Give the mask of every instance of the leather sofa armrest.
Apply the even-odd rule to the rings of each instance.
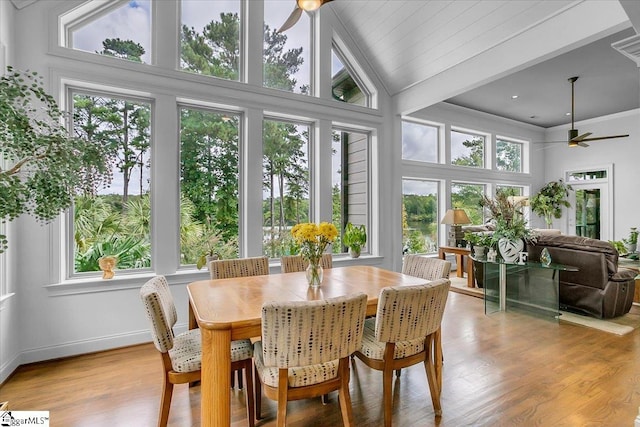
[[[609,278],[610,281],[619,282],[623,282],[632,281],[636,278],[637,272],[631,269],[620,267],[616,273]]]

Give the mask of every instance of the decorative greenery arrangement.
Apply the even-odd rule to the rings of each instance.
[[[3,222],[11,221],[23,214],[28,214],[43,222],[49,222],[71,205],[75,194],[95,194],[98,188],[109,183],[112,175],[109,161],[102,146],[86,139],[71,137],[63,124],[64,114],[58,107],[53,97],[44,90],[41,77],[35,72],[14,71],[12,67],[7,67],[7,73],[0,78],[0,142],[2,146],[2,160],[9,166],[0,165],[0,216]],[[5,235],[0,235],[0,254],[8,247]]]
[[[608,242],[618,251],[619,255],[624,255],[628,252],[623,241],[619,241],[609,240]]]
[[[225,259],[232,258],[237,255],[237,243],[235,239],[225,240],[214,228],[205,228],[196,243],[199,255],[196,264],[197,269],[202,269],[207,263],[207,257],[215,259]]]
[[[345,228],[343,239],[343,244],[348,247],[354,252],[358,254],[360,253],[362,247],[366,243],[367,239],[367,235],[366,230],[364,225],[355,226],[350,222],[348,222]]]
[[[530,241],[535,240],[535,236],[528,227],[522,211],[522,202],[512,202],[509,197],[508,193],[502,191],[498,191],[493,199],[483,196],[480,202],[481,206],[486,210],[488,216],[495,223],[495,230],[492,235],[492,242],[496,242],[501,238],[505,238],[511,240],[525,239]]]
[[[624,244],[637,245],[639,233],[640,233],[637,229],[637,227],[631,227],[629,236],[627,239],[623,239]]]
[[[493,238],[491,233],[479,232],[466,232],[464,235],[464,239],[473,246],[478,246],[491,247],[493,244]]]
[[[336,227],[332,223],[322,222],[318,225],[314,223],[301,223],[294,226],[291,231],[293,237],[300,246],[300,253],[304,259],[315,265],[319,264],[321,257],[327,246],[335,240],[338,234]]]
[[[552,181],[548,183],[536,194],[530,199],[531,210],[538,215],[544,218],[548,228],[552,227],[553,218],[559,219],[562,215],[562,207],[569,207],[571,206],[567,199],[569,192],[573,188],[567,184],[561,179],[557,181]]]

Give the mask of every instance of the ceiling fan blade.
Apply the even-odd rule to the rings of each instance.
[[[285,31],[295,25],[300,18],[303,10],[299,7],[298,6],[296,2],[296,5],[294,9],[290,15],[280,28],[278,30],[279,34]]]
[[[585,138],[586,138],[592,134],[591,132],[588,132],[570,139],[570,141],[577,142],[585,140]]]
[[[589,145],[581,141],[569,141],[568,144],[569,147],[578,147],[576,146],[584,147],[588,147]]]
[[[630,135],[626,134],[624,135],[615,135],[599,137],[589,138],[582,139],[582,141],[592,141],[610,139],[627,137]]]

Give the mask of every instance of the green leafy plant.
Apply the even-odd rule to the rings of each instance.
[[[495,225],[495,230],[492,235],[492,242],[496,242],[501,238],[505,238],[509,240],[514,240],[523,239],[533,241],[536,237],[528,227],[522,211],[522,202],[513,201],[506,191],[498,191],[493,199],[483,195],[480,203],[487,213],[487,215]]]
[[[637,245],[639,232],[636,227],[631,227],[630,230],[629,237],[625,239],[621,240],[626,244],[633,245]]]
[[[355,226],[350,222],[348,222],[345,228],[343,239],[343,244],[358,253],[367,241],[367,235],[366,230],[364,225]]]
[[[569,207],[571,206],[567,198],[572,187],[561,180],[548,182],[544,187],[530,199],[531,208],[534,213],[544,218],[548,228],[550,229],[554,218],[559,219],[562,215],[562,207]]]
[[[237,256],[237,241],[234,239],[227,241],[223,239],[219,231],[211,228],[207,228],[203,230],[197,243],[199,256],[196,263],[197,269],[202,269],[207,263],[207,257],[218,259],[225,259],[232,258]]]
[[[627,253],[628,252],[623,241],[617,241],[609,240],[608,242],[617,250],[620,255],[623,255]]]
[[[53,97],[44,90],[41,77],[35,72],[14,71],[13,67],[7,67],[7,73],[0,78],[0,141],[4,164],[0,165],[0,217],[3,222],[11,221],[23,214],[28,214],[43,222],[49,222],[70,206],[75,194],[96,194],[98,188],[109,183],[112,176],[109,160],[102,146],[85,139],[70,136],[63,123],[67,117],[59,108]],[[5,235],[0,235],[0,254],[8,247]]]
[[[491,233],[479,232],[466,232],[464,235],[464,239],[469,243],[474,246],[478,246],[491,247],[493,243],[493,237]]]

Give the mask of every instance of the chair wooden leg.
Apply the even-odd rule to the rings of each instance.
[[[255,391],[255,415],[256,419],[260,420],[262,418],[261,413],[261,406],[262,388],[262,384],[257,370],[254,366]]]
[[[241,371],[237,371],[238,384],[238,388],[239,390],[243,389],[243,376]]]
[[[322,404],[325,405],[329,403],[329,394],[323,394],[321,397]]]
[[[285,427],[286,425],[287,402],[288,396],[288,369],[279,369],[278,395],[277,406],[277,427]]]
[[[383,372],[383,396],[384,418],[384,427],[391,427],[392,423],[392,413],[393,409],[392,394],[392,386],[393,370],[385,369]]]
[[[435,365],[436,382],[440,393],[442,390],[442,379],[443,363],[442,340],[441,327],[434,333],[433,344],[433,349]]]
[[[249,427],[254,427],[255,423],[254,383],[253,378],[253,364],[251,359],[248,359],[243,369],[238,371],[240,378],[243,371],[246,378],[246,387],[244,391],[246,395],[247,412],[248,412]]]
[[[435,367],[432,344],[434,340],[427,339],[425,344],[429,347],[425,353],[425,359],[424,363],[429,387],[435,414],[437,416],[442,416],[442,410],[440,402],[440,388],[437,382],[438,380]]]
[[[170,383],[165,373],[165,379],[164,381],[162,395],[159,412],[158,425],[160,427],[166,427],[168,422],[170,406],[172,397],[173,388],[174,384]]]
[[[348,427],[354,425],[352,410],[352,405],[349,390],[349,358],[344,358],[339,361],[339,367],[341,378],[341,386],[338,392],[338,397],[340,405],[343,423],[344,427]]]

